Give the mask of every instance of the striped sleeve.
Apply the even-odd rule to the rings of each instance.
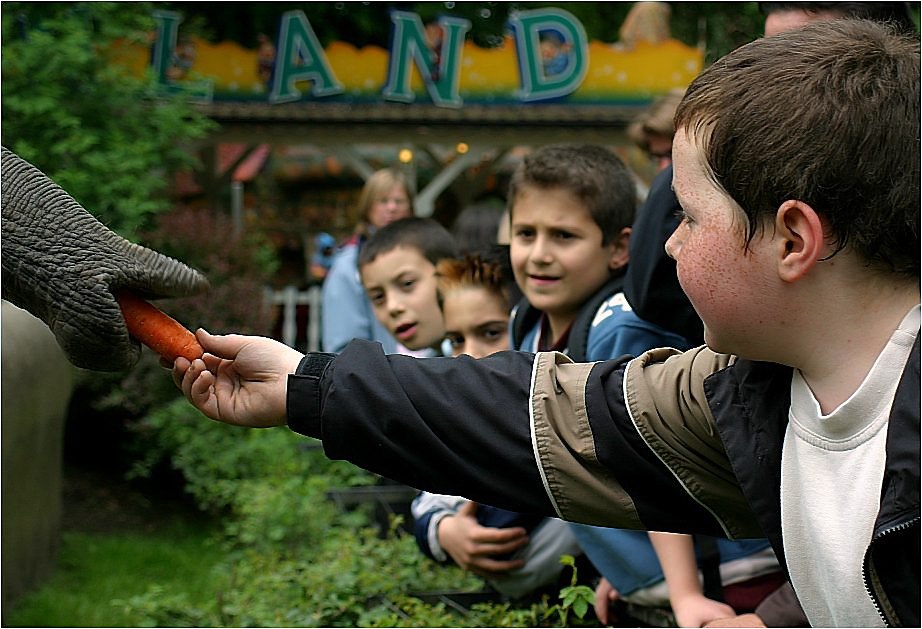
[[[742,537],[761,533],[750,514],[729,465],[704,396],[702,379],[729,364],[730,358],[702,348],[683,353],[673,350],[653,350],[629,362],[613,361],[578,365],[557,354],[538,354],[534,368],[531,412],[533,443],[546,490],[560,518],[596,525]]]

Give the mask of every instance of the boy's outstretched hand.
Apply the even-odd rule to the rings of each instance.
[[[235,335],[212,335],[200,329],[195,334],[205,352],[204,356],[191,362],[183,357],[177,358],[172,367],[173,380],[191,403],[209,418],[231,424],[250,427],[267,427],[283,425],[287,422],[286,403],[288,375],[294,373],[304,355],[286,345],[266,337]]]

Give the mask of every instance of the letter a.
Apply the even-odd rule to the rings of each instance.
[[[270,103],[279,103],[300,100],[301,94],[295,87],[296,81],[309,80],[313,82],[311,96],[320,97],[338,94],[344,91],[343,85],[337,80],[329,65],[324,51],[303,11],[297,10],[283,13],[279,31],[279,40],[274,78],[269,97]]]

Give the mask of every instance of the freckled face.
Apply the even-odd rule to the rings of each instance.
[[[757,232],[750,246],[751,251],[744,250],[744,219],[738,205],[707,176],[700,152],[694,138],[679,130],[676,134],[673,147],[673,187],[684,213],[682,222],[666,243],[666,252],[676,260],[679,282],[705,325],[705,342],[716,351],[758,358],[764,353],[758,346],[758,338],[765,332],[761,327],[773,321],[772,309],[779,303],[773,296],[771,249],[767,244],[770,239]]]
[[[502,350],[509,349],[508,331],[510,312],[502,297],[481,286],[465,286],[446,291],[443,295],[443,311],[445,326],[445,335],[451,344],[453,356],[466,354],[475,358],[480,358]]]

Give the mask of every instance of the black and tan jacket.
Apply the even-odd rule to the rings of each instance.
[[[467,358],[423,359],[383,354],[377,344],[355,340],[340,355],[308,354],[288,383],[288,425],[297,432],[321,439],[329,458],[345,459],[374,472],[431,492],[461,495],[486,504],[597,525],[728,536],[732,538],[767,537],[784,564],[780,519],[780,458],[790,402],[791,368],[716,354],[704,347],[681,353],[674,350],[654,350],[635,359],[576,364],[561,354],[504,352],[477,361]],[[865,563],[865,582],[889,625],[919,626],[920,559],[919,508],[919,342],[917,338],[894,400],[888,432],[887,461],[878,520]]]

